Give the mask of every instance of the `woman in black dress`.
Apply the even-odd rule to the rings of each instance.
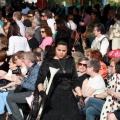
[[[55,53],[54,57],[45,60],[42,65],[39,72],[37,83],[37,87],[42,98],[46,95],[45,94],[43,87],[43,84],[46,77],[46,76],[50,76],[49,70],[49,66],[55,68],[60,68],[60,69],[56,74],[53,80],[48,96],[48,100],[49,102],[45,101],[47,102],[44,108],[41,120],[80,120],[80,117],[78,108],[75,97],[74,96],[72,91],[73,85],[77,93],[80,98],[80,102],[82,103],[82,95],[80,91],[80,87],[78,87],[77,77],[77,73],[75,68],[75,64],[73,58],[67,54],[68,52],[68,47],[66,42],[64,41],[59,41],[55,46]]]

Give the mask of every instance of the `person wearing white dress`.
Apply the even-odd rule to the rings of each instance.
[[[9,40],[8,48],[7,55],[11,55],[19,51],[26,51],[24,52],[30,51],[30,48],[26,37],[21,36],[19,27],[18,26],[16,23],[12,23],[9,28],[8,32],[8,36],[7,36]]]

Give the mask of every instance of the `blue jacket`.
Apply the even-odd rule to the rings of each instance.
[[[37,64],[36,64],[28,77],[24,77],[22,82],[21,85],[23,87],[29,90],[34,91],[35,90],[35,86],[38,74],[38,73],[40,66]],[[32,67],[28,69],[28,72],[31,68],[32,69]]]

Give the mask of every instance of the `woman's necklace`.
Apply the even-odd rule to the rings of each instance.
[[[58,61],[62,69],[64,74],[66,73],[65,69],[64,68],[60,62],[58,59]]]

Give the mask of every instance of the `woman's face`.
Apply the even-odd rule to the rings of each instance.
[[[96,14],[91,13],[91,19],[94,20],[96,16],[94,15]]]
[[[115,73],[115,64],[113,60],[110,64],[110,73],[113,74]]]
[[[56,56],[58,59],[62,59],[66,57],[67,53],[67,46],[65,45],[57,45],[56,50],[55,48]]]
[[[40,31],[40,33],[43,38],[47,37],[47,35],[44,28],[41,28]]]
[[[17,58],[19,57],[15,56],[15,61],[17,65],[17,66],[21,66],[23,63],[23,59],[21,58]]]
[[[11,70],[15,70],[17,68],[17,64],[15,62],[14,64],[11,58],[9,62],[9,67]]]
[[[80,73],[86,73],[87,69],[87,61],[83,60],[84,61],[80,61],[78,64],[78,69]]]

